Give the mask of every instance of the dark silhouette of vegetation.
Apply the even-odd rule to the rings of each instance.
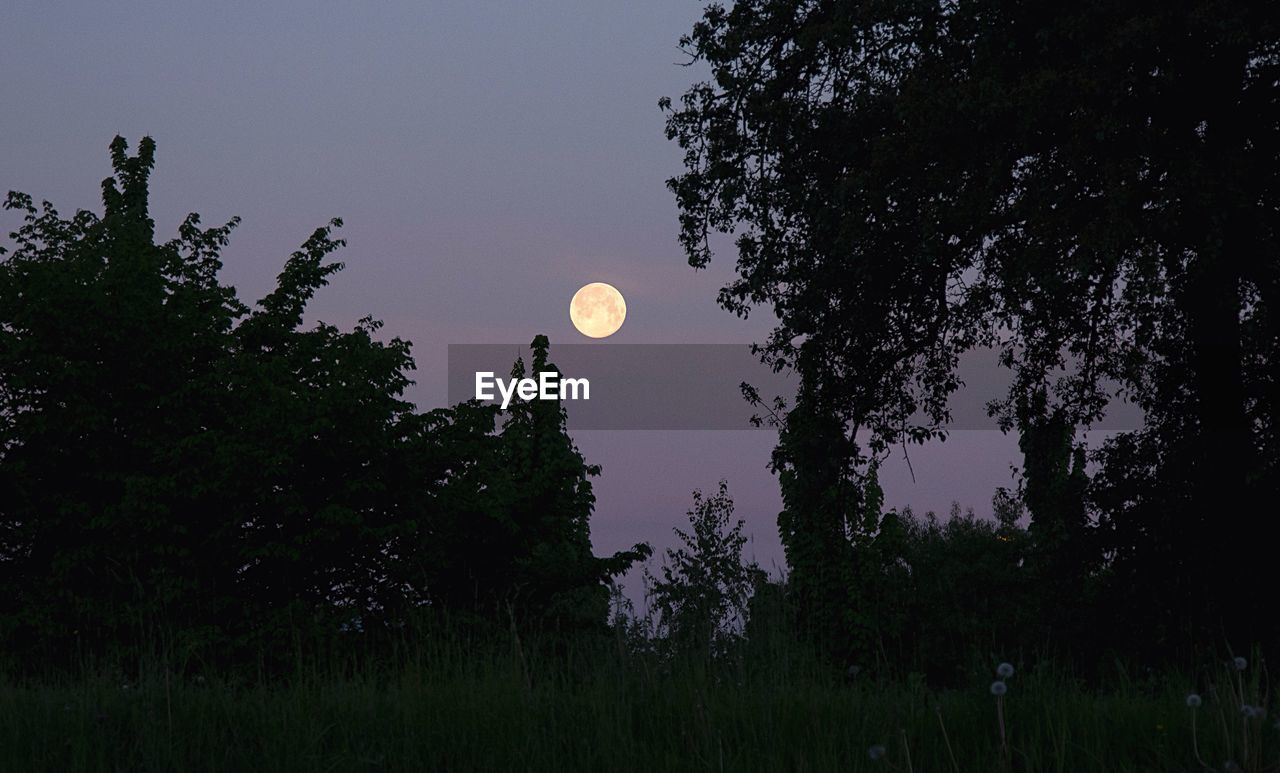
[[[0,688],[3,745],[25,769],[241,767],[273,752],[305,767],[383,765],[396,753],[428,767],[535,767],[528,754],[589,770],[696,759],[702,767],[850,769],[849,760],[937,769],[1178,769],[1213,753],[1231,769],[1266,770],[1276,756],[1263,657],[1280,646],[1280,624],[1268,607],[1268,506],[1277,500],[1278,208],[1280,8],[1268,4],[942,3],[746,0],[708,7],[684,46],[714,74],[668,108],[668,135],[686,149],[686,172],[673,180],[689,262],[706,266],[713,231],[737,233],[738,275],[719,300],[741,316],[763,304],[779,318],[760,355],[801,375],[797,395],[770,402],[743,386],[780,432],[770,467],[780,482],[786,574],[771,578],[742,556],[747,539],[726,485],[695,499],[659,574],[645,572],[649,607],[637,615],[614,580],[652,553],[646,544],[602,558],[590,548],[594,466],[574,446],[559,402],[518,400],[507,409],[471,402],[421,413],[403,398],[414,366],[408,341],[383,339],[372,316],[347,329],[304,322],[309,301],[338,269],[339,219],[317,230],[288,258],[272,292],[251,305],[219,281],[221,253],[238,221],[206,229],[193,213],[162,243],[148,211],[155,143],[113,141],[101,212],[69,216],[15,192],[4,203],[23,218],[0,265],[0,670],[37,680]],[[1023,453],[1016,487],[995,491],[992,519],[885,509],[878,471],[889,450],[944,437],[959,355],[983,345],[998,348],[1013,385],[991,411]],[[1145,424],[1090,451],[1080,436],[1118,398],[1141,406]],[[513,377],[555,372],[546,336],[537,335]],[[369,744],[325,740],[334,718],[367,725]],[[281,715],[280,749],[261,731],[246,752],[241,732]],[[1104,697],[1081,690],[1080,675],[1099,685],[1118,672],[1122,683]],[[1158,734],[1187,718],[1189,749]],[[500,726],[492,749],[472,738],[482,722]],[[1218,712],[1212,738],[1195,721],[1202,704]],[[71,671],[81,682],[40,686],[43,675]],[[394,730],[432,723],[430,743]]]
[[[323,323],[304,329],[306,303],[342,264],[325,260],[344,243],[333,236],[340,220],[316,230],[286,262],[275,289],[251,308],[218,280],[220,251],[237,221],[206,229],[194,213],[184,221],[175,240],[156,243],[147,190],[156,145],[144,138],[133,157],[119,137],[110,146],[115,175],[103,182],[103,214],[80,211],[70,218],[13,192],[5,203],[24,217],[0,271],[0,643],[34,663],[63,663],[87,655],[159,646],[180,659],[276,659],[300,642],[393,633],[424,611],[446,610],[567,630],[605,629],[608,580],[648,553],[645,545],[605,560],[592,556],[587,525],[594,503],[590,479],[599,469],[586,464],[564,431],[564,412],[557,403],[518,404],[508,412],[470,403],[422,414],[401,398],[414,364],[407,341],[377,339],[380,324],[369,317],[347,332]],[[550,369],[545,336],[533,340],[533,372]]]
[[[720,294],[721,305],[740,316],[763,304],[779,322],[759,351],[776,368],[794,368],[803,382],[793,408],[778,412],[783,431],[775,462],[785,501],[780,524],[802,627],[819,633],[837,657],[866,658],[873,646],[860,629],[910,631],[910,624],[880,611],[862,571],[893,538],[894,519],[878,514],[875,469],[891,448],[944,436],[959,355],[980,346],[995,347],[1014,378],[998,414],[1020,437],[1025,459],[1020,497],[1031,519],[1023,550],[1003,553],[1013,563],[1000,571],[1038,593],[1019,600],[1062,650],[1170,656],[1253,642],[1280,643],[1277,619],[1256,589],[1269,586],[1271,546],[1262,538],[1276,497],[1280,259],[1276,235],[1280,162],[1280,6],[1266,2],[1116,3],[745,1],[710,5],[682,45],[712,73],[667,109],[667,135],[685,149],[685,173],[669,181],[680,207],[681,241],[694,268],[708,264],[714,232],[734,233],[738,275]],[[1112,437],[1088,465],[1079,435],[1115,399],[1130,399],[1146,412],[1143,429]],[[941,539],[968,541],[984,529],[971,524]],[[903,547],[904,572],[915,582],[921,570]]]
[[[682,45],[712,76],[663,108],[686,169],[672,180],[688,262],[705,268],[716,233],[734,235],[738,270],[718,301],[738,316],[764,306],[779,322],[757,351],[771,366],[799,373],[798,393],[771,401],[742,386],[780,433],[769,467],[779,480],[786,573],[772,578],[743,556],[747,538],[725,483],[695,499],[660,570],[644,572],[648,607],[637,615],[615,579],[652,554],[647,544],[601,558],[590,547],[594,466],[574,446],[558,401],[516,401],[507,409],[471,402],[421,413],[404,398],[415,365],[408,341],[383,338],[372,316],[347,329],[305,322],[308,303],[338,269],[340,219],[316,230],[286,261],[272,292],[250,304],[220,282],[220,255],[238,221],[208,228],[189,214],[172,240],[157,242],[148,191],[156,144],[113,140],[101,213],[62,214],[13,191],[3,205],[23,219],[0,256],[0,656],[0,764],[22,769],[379,768],[428,769],[783,769],[1114,770],[1276,770],[1277,746],[1265,657],[1280,651],[1280,621],[1270,606],[1272,509],[1280,497],[1280,119],[1280,4],[1268,2],[1083,3],[742,0],[709,6]],[[889,452],[945,437],[961,354],[994,347],[1013,382],[990,415],[1019,440],[1017,485],[994,492],[992,519],[886,509],[878,473]],[[1119,399],[1141,407],[1144,424],[1088,449],[1082,435]],[[556,372],[546,336],[536,335],[512,377]]]
[[[667,551],[659,576],[649,573],[645,579],[651,614],[656,621],[654,633],[669,647],[678,651],[696,652],[708,657],[722,655],[731,650],[742,634],[753,589],[763,581],[763,570],[744,559],[743,550],[748,538],[743,534],[744,521],[733,519],[734,503],[728,493],[727,482],[721,481],[715,494],[706,497],[700,490],[693,493],[693,507],[688,511],[689,531],[674,529],[681,545]]]

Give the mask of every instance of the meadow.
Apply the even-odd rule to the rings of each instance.
[[[1087,686],[1047,664],[1016,667],[1003,697],[993,695],[991,675],[976,657],[972,684],[931,691],[920,675],[840,674],[804,654],[803,649],[718,659],[640,655],[605,644],[538,649],[514,640],[484,643],[459,637],[422,642],[364,662],[297,655],[293,670],[284,677],[208,676],[146,662],[131,669],[96,667],[83,674],[40,678],[7,677],[0,691],[0,770],[511,771],[779,771],[1110,771],[1275,770],[1280,732],[1262,710],[1240,711],[1243,701],[1266,705],[1264,668],[1223,666],[1201,677],[1201,706],[1187,706],[1194,678],[1147,673],[1138,678],[1119,668],[1104,683]]]

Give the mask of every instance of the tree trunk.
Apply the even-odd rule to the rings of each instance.
[[[1190,334],[1190,365],[1198,432],[1189,526],[1179,552],[1186,566],[1195,567],[1193,589],[1196,596],[1192,614],[1201,615],[1218,634],[1234,638],[1252,636],[1251,622],[1258,612],[1250,603],[1262,578],[1254,546],[1261,541],[1247,508],[1247,475],[1253,464],[1251,435],[1245,414],[1240,313],[1241,300],[1234,253],[1227,251],[1231,238],[1221,239],[1222,253],[1200,255],[1193,267],[1186,308]],[[1234,641],[1232,647],[1249,647],[1253,641]]]

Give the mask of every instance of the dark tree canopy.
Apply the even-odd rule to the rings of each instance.
[[[1095,515],[1098,523],[1123,530],[1135,524],[1165,555],[1143,581],[1157,586],[1177,577],[1167,618],[1254,617],[1261,611],[1220,605],[1226,590],[1259,585],[1264,556],[1234,535],[1263,525],[1247,513],[1248,494],[1274,489],[1280,448],[1276,442],[1280,186],[1280,6],[1267,2],[1114,3],[924,2],[830,0],[743,0],[730,6],[711,4],[684,44],[692,59],[708,64],[712,75],[669,108],[667,134],[686,150],[686,172],[670,182],[681,211],[681,239],[692,266],[706,266],[714,232],[735,233],[738,277],[720,292],[721,305],[740,314],[766,304],[780,320],[762,351],[778,367],[795,367],[805,382],[807,422],[817,408],[847,430],[870,429],[872,461],[897,441],[923,439],[943,430],[958,354],[978,346],[996,346],[1015,376],[1006,408],[1021,429],[1061,420],[1070,428],[1095,420],[1116,396],[1134,400],[1147,412],[1146,443],[1154,448],[1142,461],[1110,454],[1114,464],[1143,464],[1182,493]],[[1030,414],[1036,394],[1050,398]]]
[[[588,522],[594,501],[589,478],[597,472],[571,445],[559,405],[516,407],[507,414],[472,403],[420,414],[402,397],[414,365],[407,341],[378,339],[379,323],[368,317],[347,332],[323,323],[304,328],[306,304],[342,264],[326,261],[344,243],[333,236],[340,220],[316,230],[286,262],[275,289],[250,308],[219,282],[220,253],[237,221],[207,229],[193,213],[172,241],[155,243],[147,189],[156,146],[146,138],[132,157],[119,137],[110,146],[115,175],[103,182],[104,213],[78,212],[68,220],[24,194],[10,193],[5,205],[25,218],[0,264],[0,643],[48,658],[165,640],[184,656],[276,651],[297,636],[401,628],[416,610],[449,609],[547,622],[559,626],[604,627],[608,580],[645,549],[599,560],[591,554]],[[547,340],[534,341],[535,369],[547,368]]]

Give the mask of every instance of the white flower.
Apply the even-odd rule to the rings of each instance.
[[[1246,669],[1248,664],[1246,659],[1244,657],[1236,656],[1233,661],[1234,666],[1237,671],[1242,671]]]
[[[1009,679],[1014,673],[1014,667],[1009,662],[1003,662],[998,665],[996,672],[1001,679]]]
[[[991,683],[990,690],[991,694],[998,696],[1002,696],[1006,694],[1008,689],[1006,683],[1003,681],[998,680]]]
[[[868,756],[873,761],[882,759],[886,753],[885,747],[881,745],[872,745],[868,750]]]
[[[1186,705],[1191,708],[1197,708],[1201,706],[1202,702],[1201,696],[1195,693],[1187,694],[1186,701]]]

